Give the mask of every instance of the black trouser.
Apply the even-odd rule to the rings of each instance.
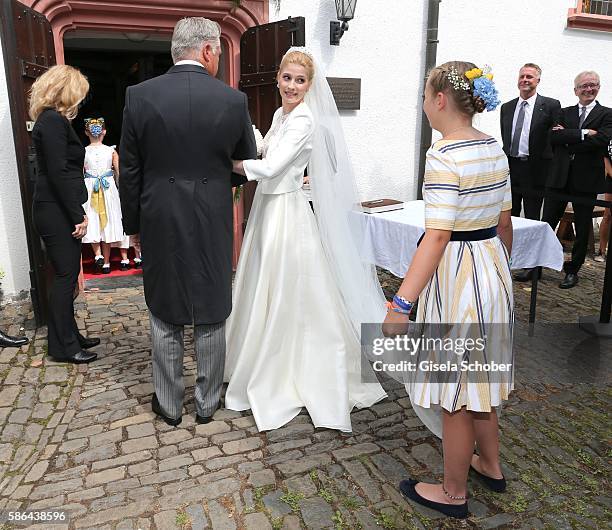
[[[512,204],[511,215],[517,217],[521,215],[521,203],[523,203],[525,215],[527,219],[540,220],[540,216],[543,200],[543,196],[537,196],[523,195],[523,193],[516,188],[531,190],[535,192],[544,192],[543,187],[534,183],[536,175],[533,175],[531,170],[532,165],[528,159],[523,160],[513,157],[508,157],[509,163],[512,192]]]
[[[35,226],[46,247],[46,251],[54,270],[53,282],[50,289],[49,302],[48,329],[48,353],[54,357],[61,358],[71,357],[81,349],[78,338],[78,328],[75,320],[73,298],[80,270],[81,240],[75,238],[71,235],[74,228],[67,215],[57,203],[49,202],[34,202],[33,207],[33,217]]]
[[[576,274],[579,270],[584,262],[587,254],[589,235],[592,224],[593,205],[588,206],[583,204],[576,203],[572,203],[574,214],[574,220],[576,236],[572,250],[572,254],[571,261],[564,263],[564,272]],[[565,211],[568,201],[547,198],[544,203],[543,221],[548,223],[554,231]],[[550,190],[554,192],[568,194],[578,199],[583,199],[596,200],[597,193],[580,191],[574,186],[570,175],[565,188]]]

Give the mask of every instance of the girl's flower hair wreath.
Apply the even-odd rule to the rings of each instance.
[[[482,68],[474,68],[468,71],[463,75],[459,74],[453,65],[446,74],[447,79],[450,85],[456,90],[464,90],[473,93],[474,96],[480,98],[484,101],[486,111],[493,111],[500,103],[497,90],[493,82],[493,76],[490,66],[486,65]]]

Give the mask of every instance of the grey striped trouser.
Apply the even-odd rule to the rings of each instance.
[[[164,322],[149,312],[151,325],[153,368],[153,383],[156,395],[163,411],[169,418],[178,419],[182,414],[185,386],[183,372],[184,342],[183,343],[184,326]],[[197,364],[197,374],[195,392],[196,411],[201,416],[211,416],[218,406],[223,380],[226,347],[225,338],[225,321],[220,323],[199,325],[194,326],[194,346]]]

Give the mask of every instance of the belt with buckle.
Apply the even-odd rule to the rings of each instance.
[[[570,154],[569,156],[569,160],[572,161],[575,159],[575,154]]]
[[[510,157],[513,158],[515,160],[523,162],[525,162],[529,160],[529,156],[519,156],[515,157]]]

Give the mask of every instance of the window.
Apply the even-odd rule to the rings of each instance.
[[[568,20],[567,24],[568,28],[586,29],[600,31],[612,32],[612,0],[577,0],[577,7],[568,9]]]

